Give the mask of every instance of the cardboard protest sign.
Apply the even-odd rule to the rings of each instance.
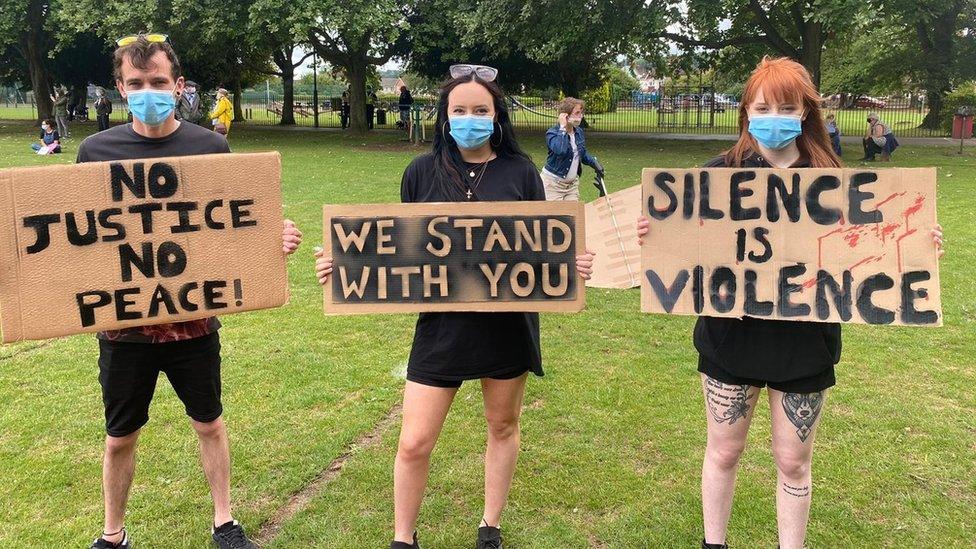
[[[527,201],[519,202],[425,203],[323,206],[325,256],[334,258],[334,270],[324,292],[326,314],[346,314],[439,311],[535,311],[568,312],[583,309],[585,287],[576,270],[575,256],[585,250],[583,206],[579,203]]]
[[[643,212],[650,220],[650,233],[642,249],[642,311],[647,312],[851,323],[938,326],[942,323],[938,262],[930,231],[936,226],[936,169],[703,169],[681,170],[648,168],[643,171]]]
[[[585,282],[587,286],[592,287],[625,289],[639,286],[641,277],[640,263],[641,249],[637,243],[636,230],[636,222],[641,213],[641,184],[599,198],[585,205],[586,227],[586,239],[589,249],[595,253],[592,277]]]
[[[224,154],[0,170],[0,313],[4,342],[172,322],[277,306],[287,302],[288,290],[285,257],[281,250],[282,214],[279,155],[275,153]]]

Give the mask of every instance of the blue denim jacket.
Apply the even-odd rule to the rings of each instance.
[[[573,160],[573,152],[568,133],[557,124],[551,127],[546,134],[548,153],[545,169],[551,173],[561,178],[566,178]],[[582,165],[585,164],[595,168],[599,165],[595,157],[589,155],[585,147],[585,139],[583,129],[578,126],[575,130],[575,138],[580,158],[580,162],[578,174],[582,172]]]

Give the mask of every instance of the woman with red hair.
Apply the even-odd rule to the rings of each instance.
[[[740,319],[703,316],[699,318],[694,331],[706,411],[707,439],[702,474],[704,537],[701,547],[708,549],[726,548],[727,527],[731,511],[737,469],[761,388],[768,387],[772,432],[772,447],[777,469],[777,520],[780,548],[798,549],[804,546],[812,493],[811,470],[813,444],[827,389],[835,384],[834,367],[841,355],[841,331],[840,324],[762,319],[746,316]],[[839,168],[841,164],[832,147],[821,116],[820,98],[805,67],[788,58],[763,58],[745,85],[739,113],[740,136],[734,147],[707,163],[707,167],[780,168]],[[638,236],[641,241],[650,229],[647,217],[638,220]],[[941,256],[942,234],[937,226],[932,238]]]

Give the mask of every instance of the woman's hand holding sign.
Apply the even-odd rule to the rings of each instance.
[[[587,249],[585,254],[576,256],[576,268],[581,278],[588,281],[591,277],[593,272],[593,261],[596,254],[592,250]]]
[[[332,257],[323,257],[325,251],[321,248],[316,246],[315,251],[316,262],[315,266],[316,270],[316,275],[320,284],[324,286],[327,282],[333,270],[334,261]]]
[[[649,218],[645,216],[640,216],[637,221],[637,235],[638,245],[643,245],[644,237],[649,233],[650,227],[650,223]]]
[[[941,259],[945,255],[944,243],[943,230],[941,225],[937,224],[935,228],[932,231],[933,241],[935,244],[937,252],[937,257]]]
[[[285,219],[282,235],[282,251],[287,255],[294,253],[298,248],[302,241],[303,234],[292,220]]]

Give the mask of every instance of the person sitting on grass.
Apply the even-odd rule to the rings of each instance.
[[[893,133],[887,124],[880,120],[878,114],[874,113],[870,113],[867,118],[868,125],[868,130],[866,135],[863,140],[864,156],[860,161],[874,161],[877,154],[881,153],[881,160],[885,162],[890,161],[890,156],[899,145]]]
[[[840,139],[840,131],[836,122],[835,114],[829,114],[826,116],[825,123],[832,149],[839,158],[842,154]]]
[[[47,151],[43,154],[61,153],[60,134],[53,127],[49,119],[43,119],[41,126],[40,137],[38,142],[30,145],[35,152],[39,152],[43,149]]]

